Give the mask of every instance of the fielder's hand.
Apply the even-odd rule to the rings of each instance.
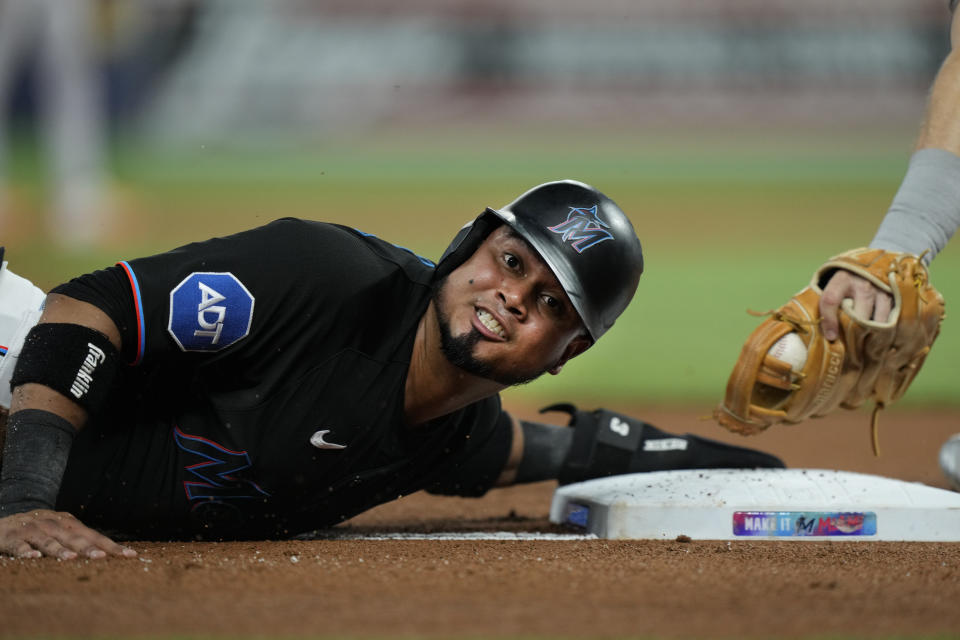
[[[122,557],[133,557],[137,555],[134,550],[118,544],[107,537],[84,525],[71,514],[49,510],[36,510],[0,518],[0,552],[22,558],[37,558],[45,555],[65,560],[81,557],[95,559],[112,555]]]
[[[825,339],[832,341],[839,337],[840,327],[839,313],[843,299],[851,299],[853,303],[853,311],[859,317],[882,323],[887,321],[894,304],[893,297],[866,279],[851,272],[843,270],[837,270],[823,289],[819,305],[822,331]]]

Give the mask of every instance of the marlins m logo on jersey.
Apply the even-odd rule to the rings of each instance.
[[[550,231],[562,235],[562,242],[570,242],[572,248],[579,253],[604,241],[614,239],[612,233],[608,230],[610,226],[600,219],[597,213],[597,204],[590,207],[571,207],[566,220],[559,224],[547,227]]]
[[[186,474],[182,482],[187,499],[195,506],[198,501],[237,499],[249,499],[271,495],[247,476],[252,465],[250,457],[246,450],[234,451],[210,439],[186,433],[174,426],[174,437],[177,447],[187,454],[184,459],[193,462],[184,467]]]

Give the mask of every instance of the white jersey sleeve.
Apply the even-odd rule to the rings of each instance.
[[[10,380],[26,335],[39,319],[46,297],[44,292],[26,279],[13,273],[7,269],[7,262],[1,262],[0,267],[0,408],[9,409],[11,400]]]

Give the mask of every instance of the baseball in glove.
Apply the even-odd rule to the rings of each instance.
[[[810,284],[760,324],[747,339],[728,382],[724,399],[714,412],[714,418],[725,428],[748,436],[780,423],[795,424],[808,418],[824,416],[839,408],[853,409],[872,399],[875,405],[871,421],[873,453],[878,454],[877,429],[878,411],[901,397],[916,376],[938,334],[944,315],[944,298],[930,285],[927,269],[918,256],[862,247],[833,257],[817,270]],[[847,270],[870,281],[893,298],[893,307],[886,322],[878,322],[856,316],[851,299],[844,300],[839,313],[840,337],[828,342],[821,331],[819,305],[822,288],[837,269]]]

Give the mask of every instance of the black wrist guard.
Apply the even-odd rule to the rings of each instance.
[[[89,411],[95,412],[101,408],[106,399],[117,373],[119,358],[117,350],[104,334],[84,326],[66,323],[45,323],[34,326],[27,335],[11,380],[11,388],[27,383],[36,383],[44,385],[60,393]]]
[[[62,478],[76,431],[70,423],[56,414],[42,410],[28,409],[15,412],[9,416],[0,477],[0,517],[38,509],[54,509]]]
[[[601,477],[630,473],[684,469],[721,468],[781,468],[785,466],[779,458],[756,450],[734,446],[689,434],[673,435],[635,418],[603,409],[588,412],[578,410],[573,404],[556,404],[543,409],[540,413],[557,410],[571,414],[570,426],[574,428],[573,441],[559,474],[560,485]]]

